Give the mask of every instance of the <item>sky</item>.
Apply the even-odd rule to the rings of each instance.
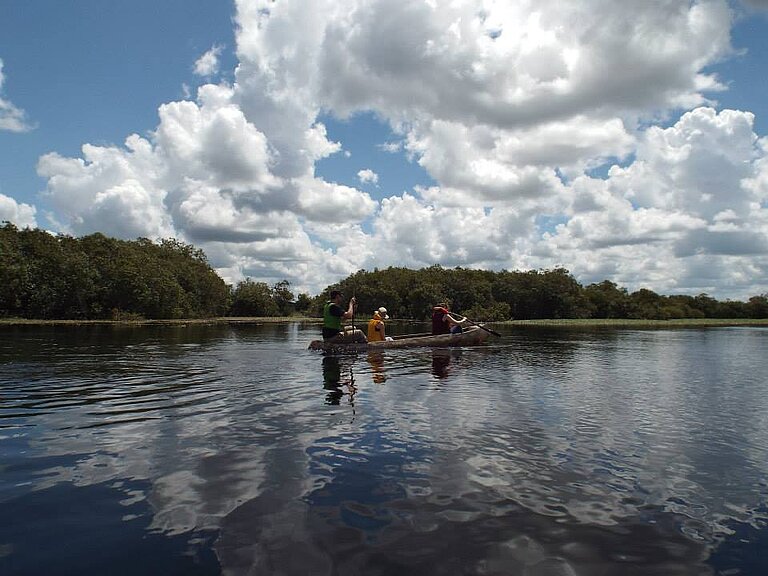
[[[582,285],[609,280],[631,291],[646,288],[662,294],[708,294],[719,299],[745,300],[768,289],[768,0],[505,0],[234,0],[133,0],[128,4],[96,0],[0,0],[0,220],[75,236],[98,232],[125,239],[175,237],[201,248],[226,282],[289,280],[294,291],[312,294],[360,269],[440,265],[497,270],[568,269]]]

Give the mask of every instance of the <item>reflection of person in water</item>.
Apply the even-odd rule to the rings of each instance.
[[[387,379],[384,368],[384,354],[380,351],[369,351],[367,358],[372,370],[372,378],[374,383],[383,384]]]
[[[351,366],[349,372],[349,377],[345,378],[342,377],[342,368],[339,356],[325,355],[322,360],[323,386],[328,392],[326,396],[326,404],[338,405],[345,393],[341,387],[346,386],[348,391],[350,403],[352,402],[356,389],[354,385],[354,379]]]
[[[437,348],[432,350],[432,374],[438,378],[446,378],[450,372],[451,358],[458,358],[461,354],[460,350],[439,349]]]

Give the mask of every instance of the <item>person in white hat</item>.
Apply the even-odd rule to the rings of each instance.
[[[385,320],[389,319],[386,308],[381,307],[374,311],[372,319],[368,323],[368,342],[381,341],[386,339],[384,319]]]

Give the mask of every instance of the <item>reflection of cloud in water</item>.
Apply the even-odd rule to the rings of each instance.
[[[304,493],[302,484],[288,481],[244,504],[223,519],[216,549],[225,573],[342,574],[382,573],[457,574],[576,574],[713,574],[705,563],[708,553],[703,543],[695,543],[677,531],[681,518],[659,509],[625,518],[620,528],[581,524],[572,518],[540,514],[502,494],[485,491],[463,492],[465,469],[454,467],[453,473],[438,480],[434,470],[426,470],[423,463],[446,456],[401,443],[394,428],[370,426],[354,434],[324,437],[308,450],[311,472],[316,479],[312,490]]]
[[[434,379],[432,351],[385,351],[381,359],[387,378],[386,386],[373,385],[377,367],[366,356],[343,358],[337,374],[341,383],[351,366],[360,388],[355,397],[356,419],[348,418],[350,406],[325,406],[325,365],[321,356],[270,349],[270,340],[241,336],[217,350],[188,349],[178,357],[125,357],[77,380],[60,378],[58,385],[77,385],[80,395],[65,410],[52,403],[29,432],[31,453],[45,459],[34,479],[34,490],[52,489],[64,481],[83,487],[130,478],[141,483],[122,495],[127,507],[144,502],[152,507],[151,529],[176,535],[197,527],[222,530],[216,546],[225,570],[297,573],[314,566],[312,573],[410,570],[428,574],[464,572],[489,574],[550,568],[565,573],[623,573],[706,574],[712,571],[701,563],[718,543],[729,541],[735,525],[758,526],[767,516],[764,508],[768,429],[763,391],[743,356],[721,357],[722,369],[742,384],[727,391],[697,381],[708,367],[704,358],[684,358],[674,339],[659,342],[656,335],[615,336],[539,347],[530,339],[515,347],[465,350],[451,360],[449,378]]]
[[[759,492],[753,488],[766,474],[766,419],[758,414],[744,426],[736,416],[744,399],[728,399],[732,414],[720,412],[713,427],[710,401],[723,406],[720,388],[709,386],[704,394],[684,378],[698,360],[685,357],[689,352],[681,345],[655,342],[651,334],[638,350],[627,351],[626,347],[637,345],[633,335],[625,340],[586,342],[575,349],[572,342],[565,357],[553,354],[547,363],[537,351],[531,364],[524,353],[501,354],[488,350],[468,351],[462,362],[465,368],[451,379],[451,389],[464,388],[455,394],[425,386],[405,388],[408,384],[379,391],[378,410],[394,416],[398,428],[407,431],[413,442],[428,441],[437,453],[430,465],[431,491],[466,494],[492,493],[544,515],[573,518],[588,524],[617,526],[637,516],[648,506],[679,515],[682,530],[693,539],[715,545],[730,534],[729,522],[736,520],[758,526],[766,517],[755,512]],[[765,405],[753,374],[742,390],[756,406]],[[730,477],[746,473],[754,483]],[[626,354],[635,354],[637,364],[627,363]],[[725,444],[723,434],[734,436]]]
[[[339,424],[331,414],[317,414],[316,397],[283,386],[306,368],[296,368],[284,357],[279,369],[266,370],[255,361],[244,369],[242,350],[260,356],[253,339],[244,339],[240,351],[230,349],[218,350],[216,355],[229,357],[221,370],[203,360],[195,362],[195,352],[188,349],[175,361],[163,355],[159,364],[147,359],[145,350],[134,351],[144,361],[131,364],[128,357],[117,358],[118,368],[108,357],[98,370],[76,379],[68,374],[61,377],[61,388],[82,387],[83,393],[69,408],[39,415],[27,441],[29,452],[25,461],[40,460],[40,473],[34,481],[34,491],[47,490],[68,481],[79,488],[123,479],[148,480],[149,491],[126,493],[123,502],[147,502],[153,509],[150,528],[171,536],[197,528],[217,529],[223,516],[291,478],[302,494],[313,482],[307,475],[307,459],[304,449],[326,433],[327,427],[320,424],[306,431],[302,422],[291,425],[292,411],[310,407],[301,417],[310,420],[316,416],[324,423]],[[237,366],[237,373],[230,371],[229,362]],[[274,390],[271,398],[265,391]],[[55,394],[48,394],[53,403]]]
[[[146,348],[138,345],[133,349],[121,348],[122,356],[101,356],[99,366],[90,373],[69,374],[66,365],[53,363],[48,374],[45,411],[35,417],[35,425],[26,436],[28,451],[25,462],[41,461],[41,473],[34,478],[34,490],[46,490],[66,481],[81,487],[127,478],[150,481],[151,490],[145,494],[130,494],[130,501],[147,500],[154,509],[151,527],[167,534],[181,533],[196,527],[216,527],[220,518],[245,501],[258,495],[265,478],[273,473],[265,464],[272,443],[280,440],[285,423],[275,421],[275,414],[257,419],[262,401],[249,395],[249,382],[264,378],[264,372],[257,366],[247,368],[236,375],[208,363],[205,349],[187,348],[178,356],[164,354],[153,346],[153,352],[148,354]],[[231,344],[217,354],[238,357]],[[47,411],[67,397],[68,408]],[[242,347],[254,352],[253,342],[247,340]],[[65,459],[59,463],[51,460],[58,455]],[[228,387],[224,380],[238,378]]]

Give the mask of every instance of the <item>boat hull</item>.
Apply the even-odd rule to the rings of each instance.
[[[454,347],[475,346],[483,344],[488,337],[489,333],[480,327],[473,325],[460,334],[452,334],[417,336],[396,338],[392,340],[362,343],[331,343],[320,340],[315,340],[310,343],[309,349],[313,350],[336,351],[358,351],[420,347]]]

